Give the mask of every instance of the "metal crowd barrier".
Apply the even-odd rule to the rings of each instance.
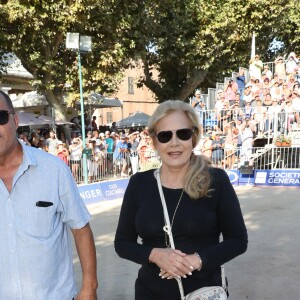
[[[151,169],[158,168],[161,163],[160,159],[156,151],[152,150],[148,150],[144,151],[133,151],[126,153],[120,153],[117,157],[113,158],[113,153],[108,153],[102,152],[100,156],[98,153],[97,157],[91,156],[87,158],[88,180],[89,183],[96,182],[116,178],[125,178],[131,176],[137,172],[144,171]],[[77,161],[70,161],[69,165],[74,178],[78,185],[84,183],[84,176],[82,160]]]
[[[145,151],[132,151],[120,159],[113,159],[113,153],[107,153],[100,158],[89,157],[87,165],[88,169],[89,183],[112,179],[128,178],[135,173],[157,168],[161,165],[161,161],[155,150],[147,150]],[[242,149],[242,147],[236,147],[234,151],[230,156],[233,156],[233,165],[229,168],[226,163],[228,157],[225,150],[217,165],[214,166],[226,169],[239,169],[243,165],[245,161],[250,163],[256,170],[279,169],[300,169],[300,147],[278,147],[273,144],[269,144],[264,147],[253,147],[250,149]],[[83,184],[83,166],[81,161],[74,162],[70,161],[69,165],[77,184]],[[125,167],[125,172],[121,172],[124,165]],[[244,158],[242,153],[248,153]]]

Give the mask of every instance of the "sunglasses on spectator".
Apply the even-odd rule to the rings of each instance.
[[[0,110],[0,125],[5,125],[7,124],[9,120],[9,116],[10,114],[14,115],[15,113],[14,111]]]
[[[165,143],[169,142],[172,138],[173,136],[173,132],[175,132],[177,137],[181,140],[184,141],[185,141],[189,140],[192,136],[193,132],[194,132],[195,128],[192,129],[186,128],[182,129],[165,131],[161,131],[155,135],[160,143]]]

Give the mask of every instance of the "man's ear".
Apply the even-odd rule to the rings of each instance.
[[[16,128],[16,130],[19,126],[19,122],[18,113],[15,113],[14,117],[14,121]]]

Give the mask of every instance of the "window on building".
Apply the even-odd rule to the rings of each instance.
[[[134,94],[134,78],[132,77],[128,77],[128,93],[130,94]]]
[[[107,123],[112,123],[113,122],[112,113],[113,112],[107,112],[106,115],[107,119]]]

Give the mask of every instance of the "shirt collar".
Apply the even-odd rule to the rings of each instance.
[[[23,160],[22,164],[25,168],[26,170],[29,166],[33,165],[35,166],[37,165],[37,161],[35,157],[34,156],[31,151],[30,152],[28,146],[26,146],[19,138],[18,141],[22,148],[23,156]],[[40,151],[42,151],[41,149]]]

